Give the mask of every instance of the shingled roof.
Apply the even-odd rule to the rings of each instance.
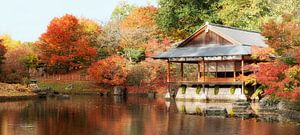
[[[251,53],[251,48],[250,46],[238,45],[221,45],[223,46],[217,45],[207,45],[209,46],[201,47],[185,47],[170,49],[169,51],[162,53],[158,56],[154,57],[155,58],[161,59],[174,58],[184,58],[203,57],[222,56],[229,56],[246,55],[250,55]]]
[[[240,45],[248,45],[250,46],[255,45],[261,47],[265,47],[268,45],[266,44],[265,43],[265,38],[258,32],[254,31],[244,30],[232,27],[225,26],[216,24],[208,24],[208,25],[212,31],[216,31],[221,33],[222,35],[227,36],[233,40],[234,40]]]
[[[177,58],[200,57],[223,56],[249,55],[252,53],[251,50],[251,46],[267,47],[267,45],[264,41],[265,39],[259,32],[239,29],[237,28],[231,27],[215,24],[208,24],[207,22],[207,24],[203,26],[197,31],[189,37],[181,42],[177,47],[166,52],[164,52],[159,55],[153,58],[160,59]],[[208,44],[204,46],[194,47],[185,46],[195,37],[198,36],[199,32],[203,31],[204,29],[209,30],[215,33],[216,33],[233,44],[229,45],[213,44]]]

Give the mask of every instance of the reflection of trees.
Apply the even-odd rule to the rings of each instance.
[[[142,134],[146,135],[163,134],[236,134],[270,134],[274,133],[283,134],[287,129],[292,134],[296,134],[300,128],[281,125],[264,123],[258,123],[253,120],[230,119],[214,118],[208,118],[192,115],[186,115],[181,113],[177,113],[176,105],[172,105],[168,112],[165,104],[165,100],[160,98],[152,100],[145,97],[129,97],[125,100],[117,100],[111,97],[81,96],[79,97],[74,97],[69,100],[57,100],[25,101],[6,103],[0,103],[0,123],[1,135],[13,134],[32,135],[82,135],[105,134],[128,135],[138,135]]]
[[[21,121],[21,117],[18,117],[23,109],[27,107],[31,102],[32,101],[24,101],[22,102],[0,102],[0,133],[1,135],[16,134],[30,134],[34,135],[34,130],[27,130],[29,129],[24,127],[29,127],[29,124],[22,124],[17,122]]]
[[[11,133],[15,131],[19,132],[22,131],[24,135],[29,134],[61,135],[70,134],[74,135],[91,134],[101,133],[102,134],[152,134],[154,128],[160,120],[166,119],[162,115],[158,115],[156,109],[166,113],[164,101],[163,99],[155,100],[151,100],[145,97],[135,98],[137,97],[128,97],[126,100],[120,99],[115,103],[116,99],[108,97],[104,98],[86,96],[74,97],[70,100],[44,100],[15,102],[15,103],[8,105],[0,105],[0,112],[7,114],[8,115],[0,115],[0,121],[10,121],[2,124],[2,131],[6,129],[6,133]],[[8,123],[10,123],[16,128],[7,128]],[[22,128],[27,129],[31,129],[31,132],[24,132]],[[26,127],[30,124],[30,128]],[[10,106],[7,108],[4,106]]]

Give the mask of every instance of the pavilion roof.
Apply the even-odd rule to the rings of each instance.
[[[184,58],[203,57],[223,56],[229,56],[246,55],[250,55],[251,53],[251,46],[245,45],[207,45],[203,47],[182,47],[170,49],[169,51],[161,53],[160,55],[154,57],[152,58],[159,59],[178,58]]]
[[[153,58],[157,59],[180,58],[204,57],[223,56],[251,55],[252,51],[251,50],[251,46],[265,47],[269,46],[265,43],[265,37],[263,37],[260,33],[255,31],[245,30],[237,28],[225,26],[217,24],[213,24],[205,23],[207,24],[203,26],[193,34],[189,37],[178,44],[176,48],[174,48],[162,53],[157,56],[153,57]],[[188,46],[189,42],[199,35],[204,30],[208,31],[208,30],[213,32],[217,34],[232,43],[233,44],[208,44],[197,46]]]

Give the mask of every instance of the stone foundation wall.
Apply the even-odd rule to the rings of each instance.
[[[187,87],[185,91],[184,92],[184,88],[180,87],[176,95],[176,99],[179,100],[246,100],[246,96],[242,93],[242,89],[240,88],[236,88],[234,94],[231,93],[229,87],[227,88],[219,88],[219,91],[216,95],[215,92],[215,88],[204,88],[204,91],[202,87],[201,90],[198,94],[197,92],[197,88],[193,87]]]

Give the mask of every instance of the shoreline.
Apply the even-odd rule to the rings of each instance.
[[[0,96],[0,102],[8,102],[19,101],[26,100],[37,99],[38,97],[38,95],[19,95],[17,96]]]

